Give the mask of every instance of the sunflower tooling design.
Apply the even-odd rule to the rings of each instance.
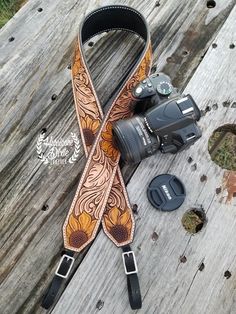
[[[102,141],[100,142],[100,146],[103,151],[104,151],[105,155],[115,161],[119,153],[117,149],[113,146],[112,139],[112,125],[109,121],[106,127],[106,129],[103,133],[102,131]]]
[[[80,246],[84,244],[88,240],[91,235],[94,228],[95,223],[96,225],[96,220],[92,220],[92,218],[89,214],[84,211],[78,217],[74,217],[74,215],[70,215],[69,222],[66,228],[67,228],[67,233],[69,237],[69,242],[71,246],[79,247]]]
[[[105,232],[110,239],[119,247],[132,242],[134,229],[134,218],[125,187],[118,165],[120,154],[118,150],[113,146],[112,137],[112,122],[132,115],[132,109],[133,100],[131,96],[131,91],[136,84],[147,76],[150,70],[151,47],[149,46],[144,57],[136,70],[124,86],[113,104],[109,114],[109,119],[102,122],[103,116],[102,110],[98,100],[90,77],[85,65],[80,46],[77,44],[72,71],[72,79],[77,115],[80,127],[82,139],[86,155],[90,153],[87,164],[68,215],[63,228],[65,247],[79,252],[90,242],[94,239],[101,220]]]
[[[83,131],[83,135],[85,140],[86,146],[90,146],[93,144],[95,137],[100,125],[100,120],[98,119],[94,119],[94,120],[88,116],[84,117],[86,118],[81,118],[81,126]]]
[[[131,227],[132,222],[131,219],[131,215],[126,211],[123,212],[116,207],[112,207],[111,209],[104,214],[104,222],[106,225],[109,231],[117,241],[118,242],[123,242],[127,240],[129,236],[129,234]]]

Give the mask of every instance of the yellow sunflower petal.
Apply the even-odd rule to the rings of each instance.
[[[97,119],[98,120],[94,120],[92,124],[92,131],[95,133],[99,127],[100,125],[100,121]]]
[[[100,142],[101,149],[106,153],[110,152],[109,151],[109,142],[105,141],[101,141],[103,142]]]
[[[74,214],[71,214],[69,218],[69,224],[72,230],[73,231],[74,231],[78,230],[78,226],[79,227],[77,219],[72,215]]]
[[[92,119],[87,115],[86,114],[85,121],[85,128],[90,129],[91,123],[92,123]]]
[[[112,134],[112,123],[110,122],[108,122],[106,128],[107,132],[111,134]]]
[[[67,237],[71,237],[70,236],[73,231],[70,226],[71,225],[67,224],[66,229],[66,233]]]
[[[83,211],[80,215],[78,221],[79,219],[80,227],[81,225],[81,230],[85,231],[86,232],[89,227],[91,223],[91,217],[87,212]]]
[[[106,141],[111,142],[112,140],[112,132],[111,134],[107,132],[102,132],[102,138]]]
[[[82,129],[85,129],[87,127],[86,122],[87,121],[83,118],[81,118],[81,125]]]
[[[89,238],[91,236],[95,227],[97,221],[95,220],[96,219],[92,220],[87,230],[86,229],[86,233],[88,236]]]
[[[130,215],[128,211],[126,211],[120,216],[119,221],[121,225],[126,225],[126,224],[130,218]]]
[[[108,148],[109,156],[112,157],[116,154],[116,148],[115,150],[111,142],[108,142]]]
[[[104,215],[104,222],[106,226],[107,229],[109,230],[114,226],[110,219],[109,220],[109,216],[108,215]]]
[[[120,212],[118,208],[117,207],[113,207],[109,212],[108,214],[109,218],[113,225],[114,225],[118,224],[120,215]]]
[[[129,232],[130,233],[132,226],[132,221],[133,220],[129,219],[125,226],[126,226],[126,227]]]

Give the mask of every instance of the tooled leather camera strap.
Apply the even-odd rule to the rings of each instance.
[[[144,17],[134,9],[126,6],[115,5],[100,8],[90,13],[81,24],[72,67],[72,82],[76,111],[85,153],[88,158],[73,201],[63,227],[63,232],[65,251],[57,268],[54,278],[45,295],[42,304],[43,308],[49,308],[52,304],[59,289],[64,279],[68,277],[74,261],[74,252],[80,252],[95,238],[101,221],[105,233],[117,247],[121,247],[123,251],[122,255],[127,281],[130,304],[132,309],[140,308],[142,303],[137,272],[137,267],[134,253],[129,246],[133,239],[134,227],[134,218],[119,166],[120,152],[113,146],[112,137],[112,123],[117,120],[132,116],[133,99],[131,93],[134,86],[140,81],[149,75],[151,64],[151,48],[149,31]],[[95,35],[109,30],[124,30],[133,32],[141,37],[145,43],[142,53],[128,75],[126,81],[120,88],[110,108],[104,117],[91,77],[83,49],[83,44]]]

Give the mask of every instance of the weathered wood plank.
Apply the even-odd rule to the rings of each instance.
[[[0,38],[1,45],[0,50],[1,104],[2,113],[0,133],[1,145],[0,165],[1,225],[1,312],[7,313],[22,312],[26,313],[39,312],[39,299],[50,280],[60,257],[59,253],[62,247],[61,226],[73,196],[84,162],[82,147],[76,165],[56,166],[45,166],[37,159],[36,150],[37,137],[42,128],[47,128],[47,134],[57,139],[70,137],[70,132],[78,132],[70,84],[70,72],[67,68],[71,55],[79,24],[83,16],[97,6],[115,2],[111,1],[82,1],[68,0],[63,2],[54,1],[49,4],[45,1],[29,1],[1,31]],[[166,59],[176,51],[184,49],[182,38],[190,26],[200,24],[199,35],[193,39],[199,44],[204,41],[200,49],[194,48],[180,63],[175,62],[174,69],[185,64],[186,72],[182,82],[187,82],[200,61],[200,57],[211,42],[210,35],[206,40],[202,34],[210,33],[213,37],[227,17],[235,1],[229,0],[217,4],[217,20],[212,27],[206,28],[214,18],[216,11],[208,10],[203,2],[183,1],[180,8],[179,3],[170,0],[162,2],[160,7],[155,6],[156,1],[121,1],[138,9],[148,18],[153,36],[155,61],[158,56],[158,68],[165,67]],[[88,57],[99,96],[105,105],[113,95],[116,87],[127,71],[127,65],[133,62],[139,51],[139,42],[130,35],[111,34],[111,41],[100,38],[93,48],[88,48]],[[177,70],[170,69],[175,74],[176,82],[180,84]],[[44,204],[48,205],[47,211],[40,211]],[[15,36],[15,41],[7,42],[10,36]],[[53,94],[59,95],[56,100],[50,100]],[[40,14],[37,10],[38,6],[44,8]],[[196,20],[197,15],[203,17]],[[98,61],[101,66],[97,67]]]
[[[55,139],[68,138],[71,132],[78,133],[78,129],[71,92],[70,72],[67,68],[78,31],[78,25],[85,13],[91,11],[95,6],[95,2],[64,1],[63,3],[56,1],[49,5],[45,2],[40,2],[29,1],[25,7],[7,24],[1,32],[1,78],[4,83],[1,87],[1,106],[2,110],[1,129],[1,222],[1,299],[1,312],[34,312],[35,303],[39,304],[42,294],[51,279],[51,275],[59,259],[62,246],[61,226],[66,214],[65,208],[69,208],[81,170],[84,164],[83,151],[81,150],[78,163],[74,165],[45,167],[37,158],[35,147],[38,135],[41,129],[47,127],[47,135],[52,135]],[[117,63],[112,63],[109,67],[115,78],[124,72],[124,67],[131,62],[137,54],[137,40],[130,41],[130,35],[120,47],[121,37],[114,34],[114,44],[100,44],[101,74],[108,68],[105,60],[109,60],[114,52],[119,49],[119,55],[116,59]],[[102,89],[111,81],[108,72],[98,88],[103,97],[109,98],[112,92],[107,89]],[[89,50],[88,57],[93,69],[99,57],[97,51]],[[147,13],[151,11],[151,7],[143,8],[143,4],[139,4],[140,9]],[[38,6],[43,7],[45,15],[40,15],[36,10]],[[45,203],[48,207],[47,212],[40,211]],[[55,101],[50,100],[53,94],[59,95]],[[8,42],[9,36],[14,36],[16,41]],[[132,46],[133,55],[128,53]],[[18,54],[14,51],[17,47]],[[98,82],[100,78],[94,80]]]
[[[214,108],[205,115],[200,122],[203,132],[202,138],[190,149],[175,156],[166,156],[159,154],[142,162],[128,184],[128,190],[131,201],[139,205],[136,235],[133,247],[137,256],[143,297],[143,308],[137,313],[169,313],[173,314],[196,313],[236,313],[235,292],[236,256],[235,240],[236,214],[235,216],[236,198],[226,205],[223,190],[220,194],[215,190],[222,185],[224,171],[211,162],[207,147],[209,137],[215,128],[222,124],[236,122],[235,108],[231,107],[236,98],[236,82],[232,78],[236,76],[235,49],[229,49],[230,44],[236,41],[235,21],[236,17],[235,7],[215,40],[218,49],[210,48],[201,64],[185,89],[186,93],[191,93],[201,108],[215,104]],[[108,242],[101,232],[86,256],[54,309],[53,314],[68,312],[73,313],[98,313],[96,306],[99,299],[104,302],[101,312],[106,313],[131,313],[126,294],[126,285],[124,272],[121,261],[121,253]],[[179,210],[169,213],[157,212],[148,202],[146,196],[146,188],[152,177],[164,172],[168,172],[179,176],[185,184],[187,191],[187,197],[185,202]],[[181,225],[181,219],[185,211],[201,204],[206,212],[208,222],[201,232],[193,236],[188,235]],[[190,156],[194,159],[192,163],[187,162]],[[229,107],[224,106],[225,100],[230,103]],[[228,270],[232,273],[231,277],[224,272]],[[186,257],[181,264],[180,260],[182,255]],[[142,189],[139,183],[142,177]],[[159,235],[153,237],[154,231]],[[194,162],[197,167],[191,167]],[[203,175],[207,176],[202,180]]]

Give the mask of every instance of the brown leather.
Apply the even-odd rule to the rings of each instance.
[[[110,108],[105,117],[103,117],[103,113],[84,58],[81,41],[78,40],[72,67],[72,81],[75,104],[83,144],[86,156],[88,156],[87,162],[69,212],[63,227],[63,235],[65,248],[78,252],[84,248],[95,238],[99,225],[102,219],[103,229],[107,236],[118,246],[123,246],[132,242],[134,230],[134,220],[133,215],[122,176],[118,165],[120,157],[119,151],[113,146],[112,139],[112,123],[117,120],[132,116],[132,104],[133,100],[131,96],[132,88],[140,81],[149,75],[151,63],[151,47],[150,42],[147,43],[137,65],[124,84]]]

